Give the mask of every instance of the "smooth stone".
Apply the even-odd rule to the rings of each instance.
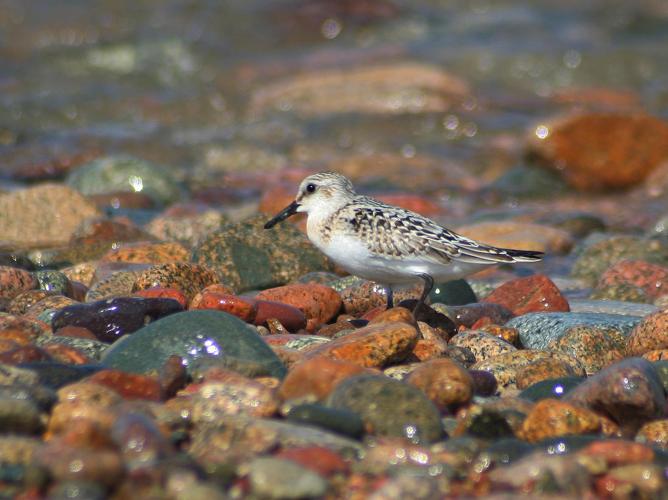
[[[633,435],[646,422],[662,417],[665,413],[666,396],[660,378],[651,363],[641,358],[627,358],[604,369],[581,384],[568,393],[565,400],[574,404],[590,408],[603,413],[611,418],[622,427],[624,435]]]
[[[352,411],[359,414],[364,422],[366,431],[371,434],[386,436],[405,437],[416,443],[432,443],[442,438],[443,431],[438,410],[423,392],[405,383],[381,375],[358,375],[347,379],[337,386],[328,399],[327,405],[334,408]]]
[[[330,266],[326,259],[308,240],[304,234],[289,224],[282,224],[279,230],[267,231],[263,227],[268,219],[260,214],[243,221],[228,224],[203,239],[193,252],[192,261],[198,264],[205,265],[218,272],[223,283],[230,285],[236,292],[279,286],[294,280],[308,272],[324,270],[329,270]]]
[[[53,390],[41,385],[33,385],[29,386],[20,384],[12,385],[0,385],[0,397],[8,399],[13,399],[31,401],[42,411],[48,411],[58,399],[56,394]]]
[[[107,496],[106,488],[102,485],[92,481],[74,480],[66,480],[56,483],[49,491],[49,500],[105,500]]]
[[[617,285],[625,285],[634,286],[640,288],[651,301],[668,292],[668,267],[655,264],[639,260],[625,260],[615,263],[602,274],[596,287],[599,290],[608,288]]]
[[[163,390],[157,378],[158,377],[140,374],[128,373],[118,370],[108,369],[103,369],[89,376],[87,381],[108,387],[113,390],[127,400],[137,399],[160,402],[163,398]]]
[[[150,243],[142,242],[126,244],[118,248],[114,248],[100,258],[100,262],[106,262],[144,263],[154,265],[181,262],[189,262],[190,250],[178,242],[167,241],[167,242]]]
[[[573,405],[557,399],[541,399],[532,409],[523,422],[518,437],[534,443],[550,438],[566,435],[573,435],[597,433],[601,427],[601,420],[593,411]]]
[[[120,451],[127,466],[132,469],[155,466],[161,460],[174,453],[172,445],[162,433],[155,421],[145,415],[130,412],[121,414],[111,427],[111,439]]]
[[[303,312],[299,309],[290,305],[279,302],[275,302],[266,300],[258,300],[255,302],[256,312],[254,319],[254,324],[258,326],[267,324],[268,320],[273,319],[277,319],[285,329],[291,332],[297,332],[307,327],[307,319]]]
[[[406,383],[414,386],[419,389],[442,411],[465,405],[470,401],[473,395],[474,383],[470,374],[462,365],[448,358],[435,359],[421,363],[406,377]]]
[[[160,318],[182,311],[181,305],[173,299],[146,299],[138,297],[119,297],[90,303],[71,305],[62,309],[55,314],[52,320],[52,329],[57,330],[66,326],[78,326],[86,328],[92,332],[99,340],[111,342],[124,335],[132,333],[146,325],[147,321],[154,321]]]
[[[0,435],[0,463],[7,465],[28,465],[33,463],[36,452],[43,446],[43,442],[40,438],[21,435],[3,434]]]
[[[216,311],[190,311],[171,315],[150,324],[114,343],[105,353],[102,361],[105,366],[135,373],[147,373],[153,370],[159,370],[171,355],[179,355],[188,368],[195,360],[204,357],[219,357],[257,363],[265,367],[272,376],[283,379],[286,368],[257,333],[255,329],[232,315]]]
[[[476,396],[488,397],[495,394],[498,386],[496,379],[492,373],[482,370],[469,370],[469,373],[473,381],[473,391]]]
[[[248,466],[251,490],[254,494],[264,498],[277,499],[290,499],[311,498],[323,496],[328,488],[327,481],[317,473],[290,460],[271,457],[259,457],[250,462]]]
[[[172,299],[178,302],[184,310],[188,308],[188,300],[183,292],[174,288],[166,288],[157,286],[135,292],[133,295],[138,297],[154,299],[152,298]]]
[[[74,365],[57,362],[33,362],[31,363],[23,363],[20,367],[31,371],[36,374],[39,383],[49,388],[56,390],[63,386],[80,380],[93,374],[102,369],[101,365]]]
[[[28,386],[32,386],[39,383],[39,377],[33,370],[0,363],[0,384],[5,385],[13,385],[18,384]]]
[[[506,171],[498,177],[490,184],[486,190],[496,198],[500,197],[522,199],[549,199],[568,191],[568,187],[558,174],[542,169],[521,164],[513,167]]]
[[[486,302],[499,304],[510,310],[514,315],[519,316],[532,312],[569,312],[569,303],[556,286],[547,276],[540,274],[527,277],[514,279],[507,282],[498,287],[482,300]]]
[[[584,367],[588,375],[593,375],[605,367],[624,358],[626,346],[626,339],[618,330],[584,326],[577,326],[567,330],[565,334],[560,338],[551,342],[548,347],[549,350],[559,351],[578,359]]]
[[[197,293],[208,286],[219,282],[218,276],[213,270],[201,265],[184,262],[171,262],[173,263],[159,264],[143,271],[138,274],[137,278],[132,287],[132,291],[135,292],[158,286],[165,288],[174,288],[184,293],[188,301],[192,299]]]
[[[542,380],[531,385],[520,392],[518,396],[520,398],[536,402],[546,398],[556,399],[560,399],[586,379],[583,377],[568,376]]]
[[[457,426],[453,433],[457,436],[466,435],[488,440],[494,440],[512,437],[514,434],[513,429],[506,415],[501,411],[494,408],[488,408],[477,405],[473,405],[467,409],[463,415],[459,416]]]
[[[81,338],[58,335],[52,335],[54,336],[40,338],[36,345],[46,347],[48,352],[49,346],[60,345],[75,349],[94,361],[99,361],[106,350],[109,346],[109,344],[101,341],[85,338]]]
[[[98,483],[108,488],[118,483],[124,472],[123,462],[118,452],[107,449],[98,450],[79,447],[69,447],[64,442],[52,441],[38,451],[36,458],[37,462],[47,468],[50,474],[55,481],[83,480]]]
[[[289,412],[285,419],[291,422],[315,426],[354,439],[360,439],[364,433],[364,422],[357,413],[343,409],[332,408],[319,404],[303,404],[294,406]]]
[[[484,242],[489,245],[505,248],[511,248],[561,254],[568,253],[574,244],[573,238],[568,232],[550,226],[527,222],[508,220],[486,221],[455,228],[456,232],[474,240]]]
[[[36,186],[0,195],[0,225],[0,232],[4,244],[19,247],[38,246],[42,248],[52,246],[67,245],[76,228],[84,221],[101,215],[97,208],[80,193],[69,187],[58,184],[46,183]]]
[[[132,295],[133,287],[136,280],[139,275],[139,271],[128,270],[113,272],[112,274],[93,283],[86,294],[85,301],[88,303],[111,298],[122,297],[126,297]]]
[[[349,276],[328,284],[335,290],[339,291],[343,304],[344,311],[348,314],[356,316],[363,314],[377,307],[385,306],[387,302],[387,292],[385,286],[374,282],[361,279],[354,276]],[[415,284],[415,285],[399,288],[394,293],[394,304],[400,304],[405,300],[415,299],[419,297],[424,286],[420,283]]]
[[[279,451],[275,456],[293,461],[320,474],[324,477],[329,478],[333,476],[337,476],[346,475],[350,470],[350,463],[340,454],[321,446],[306,446],[304,447],[295,447]]]
[[[599,313],[623,315],[641,317],[647,316],[660,310],[656,305],[610,300],[571,299],[570,299],[569,302],[572,313]]]
[[[255,300],[224,293],[208,291],[204,291],[199,294],[197,303],[190,306],[189,310],[216,310],[228,313],[233,315],[245,322],[254,322],[257,311],[257,305]]]
[[[482,470],[496,466],[503,466],[517,461],[535,450],[534,446],[522,440],[512,437],[498,439],[493,442],[479,454],[476,460],[476,464]]]
[[[7,312],[14,315],[21,315],[27,312],[28,309],[33,305],[51,295],[51,293],[43,290],[29,290],[23,292],[11,299],[11,300],[6,309]]]
[[[340,296],[334,289],[322,284],[311,283],[309,284],[292,284],[264,290],[259,293],[256,297],[258,299],[278,302],[287,304],[296,307],[305,314],[307,321],[306,329],[311,333],[319,326],[332,320],[342,307],[342,301]]]
[[[219,421],[230,415],[245,414],[256,417],[271,417],[277,412],[279,401],[273,390],[259,382],[245,377],[234,372],[230,372],[221,380],[204,381],[192,398],[192,409],[191,418],[196,425],[205,422]]]
[[[472,328],[474,324],[485,318],[489,318],[489,322],[494,324],[503,325],[513,317],[513,313],[508,309],[501,305],[492,303],[481,302],[460,306],[446,306],[443,308],[436,307],[436,310],[445,315],[452,320],[457,328],[463,326],[467,328]]]
[[[660,360],[652,363],[653,366],[658,375],[667,394],[668,394],[668,360]]]
[[[203,239],[220,228],[220,226],[229,222],[226,216],[217,210],[210,209],[202,212],[190,215],[173,215],[163,214],[159,215],[153,219],[144,227],[148,232],[155,237],[161,240],[173,241],[175,240],[189,247],[197,245]]]
[[[71,297],[72,295],[72,285],[66,275],[60,271],[50,270],[37,270],[34,274],[39,283],[39,289],[56,294]]]
[[[518,328],[520,335],[520,341],[525,348],[534,349],[545,349],[551,342],[560,338],[570,329],[577,326],[587,326],[591,328],[615,329],[625,336],[642,320],[638,317],[613,314],[593,313],[531,313],[511,319],[505,326]]]
[[[466,280],[460,279],[436,284],[429,296],[431,303],[442,303],[448,305],[462,305],[477,302],[477,297],[473,290]]]
[[[137,192],[136,186],[139,182],[141,186],[141,192],[149,196],[156,202],[160,204],[167,204],[178,199],[180,192],[180,188],[166,167],[158,166],[141,159],[126,155],[117,155],[99,158],[79,167],[71,172],[66,179],[66,183],[86,195],[105,194],[119,192]]]

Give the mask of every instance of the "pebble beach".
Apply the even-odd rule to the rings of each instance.
[[[10,0],[0,4],[0,499],[259,499],[607,498],[666,499],[668,488],[668,68],[668,9],[663,2],[576,2],[324,0],[150,2],[138,0],[37,3]],[[470,238],[499,247],[546,252],[542,262],[495,266],[461,280],[436,284],[424,308],[412,314],[423,284],[395,291],[391,310],[383,286],[346,273],[310,244],[303,214],[265,231],[264,224],[293,200],[303,177],[328,169],[348,176],[361,193],[416,212]]]

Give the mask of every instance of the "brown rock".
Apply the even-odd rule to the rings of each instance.
[[[423,322],[418,322],[418,327],[422,337],[418,339],[412,354],[420,361],[425,361],[443,357],[447,357],[448,349],[447,341],[443,337],[442,331],[436,328],[434,328]]]
[[[307,330],[313,332],[318,326],[331,320],[338,313],[341,308],[342,304],[341,298],[335,290],[327,286],[315,283],[310,283],[306,284],[291,284],[262,291],[257,295],[257,299],[281,302],[298,308],[304,313],[307,319]]]
[[[498,325],[496,324],[488,324],[478,329],[483,331],[503,340],[516,347],[519,345],[519,330],[516,328]]]
[[[594,433],[599,431],[601,427],[601,422],[598,416],[593,412],[556,399],[543,399],[536,404],[524,421],[518,434],[520,438],[530,442],[537,442],[548,438],[566,435]]]
[[[176,262],[189,262],[190,258],[190,252],[186,247],[179,243],[173,242],[165,242],[161,243],[137,243],[124,246],[110,251],[99,260],[102,262],[118,262],[137,263],[164,264]]]
[[[595,442],[581,449],[576,453],[580,455],[598,457],[603,458],[609,467],[628,464],[650,462],[654,459],[654,453],[652,449],[646,445],[623,440],[606,440]]]
[[[382,311],[369,321],[369,324],[376,324],[386,322],[402,322],[414,326],[418,326],[411,311],[403,307],[395,307],[391,309]]]
[[[307,320],[305,314],[298,308],[285,303],[266,300],[256,300],[256,314],[254,320],[254,324],[258,326],[267,324],[270,319],[277,319],[283,327],[291,332],[297,332],[307,327]]]
[[[43,346],[43,350],[49,355],[52,360],[67,364],[79,365],[95,363],[96,361],[80,350],[73,347],[62,344],[52,343],[47,345]]]
[[[470,330],[463,330],[450,339],[449,345],[467,348],[473,353],[477,362],[492,358],[502,354],[516,351],[517,348],[498,337],[482,331]]]
[[[412,351],[418,339],[418,332],[416,328],[407,324],[394,322],[369,325],[351,333],[311,349],[308,353],[308,357],[324,356],[333,359],[351,362],[365,367],[380,368],[394,362],[398,362],[406,358]]]
[[[215,283],[204,288],[192,297],[189,304],[188,309],[196,309],[198,306],[203,294],[206,292],[212,292],[224,294],[229,295],[234,295],[234,291],[229,287],[219,283]]]
[[[668,348],[666,349],[661,349],[649,351],[643,354],[641,357],[651,362],[663,360],[668,360]]]
[[[133,292],[159,286],[165,288],[175,288],[184,293],[188,300],[192,299],[196,293],[200,291],[204,288],[219,281],[217,274],[205,266],[197,264],[181,262],[175,262],[164,264],[156,265],[140,273],[133,285]]]
[[[305,399],[324,400],[341,381],[351,376],[363,373],[376,373],[375,371],[350,362],[337,360],[324,357],[312,357],[296,364],[289,371],[279,388],[278,395],[285,401],[297,399]]]
[[[622,285],[631,285],[640,288],[650,300],[654,300],[663,294],[668,293],[668,267],[662,266],[644,261],[624,260],[614,264],[604,272],[600,278],[596,288],[600,290],[605,288]]]
[[[644,318],[631,332],[626,341],[626,352],[628,356],[638,356],[650,351],[668,348],[668,311],[664,310],[655,313]]]
[[[636,436],[636,441],[639,441],[668,450],[668,419],[662,419],[649,422],[640,428]]]
[[[582,113],[564,117],[539,125],[532,137],[531,151],[553,168],[557,169],[572,186],[582,190],[594,190],[627,188],[642,181],[654,168],[668,157],[668,125],[665,121],[640,113],[628,114]]]
[[[98,404],[91,404],[84,402],[63,402],[55,405],[52,410],[47,427],[47,436],[52,436],[68,432],[73,427],[79,425],[82,421],[86,421],[104,433],[108,434],[118,414],[117,410],[113,407],[108,407]]]
[[[49,471],[51,477],[56,481],[65,481],[98,483],[110,487],[117,485],[124,473],[124,465],[120,454],[113,450],[95,450],[79,447],[74,448],[57,440],[48,444],[37,452],[35,460]]]
[[[448,409],[466,404],[470,401],[473,394],[473,379],[466,369],[456,362],[449,359],[435,359],[422,363],[408,375],[406,382],[422,390],[437,407],[443,411]]]
[[[50,361],[51,357],[45,350],[30,344],[28,345],[20,345],[13,349],[0,353],[0,363],[11,365],[17,365],[22,363],[42,361]]]
[[[0,298],[12,299],[23,292],[37,288],[39,284],[34,275],[28,271],[21,269],[8,266],[0,266]]]
[[[34,289],[21,292],[12,299],[7,308],[7,312],[14,315],[23,315],[32,305],[54,293],[44,290]]]
[[[547,350],[559,351],[578,359],[584,367],[588,375],[592,375],[609,365],[624,358],[626,339],[617,329],[598,326],[593,327],[586,325],[569,328],[563,336],[550,342]]]
[[[516,373],[517,380],[516,385],[518,389],[522,390],[536,383],[544,380],[568,376],[575,376],[575,371],[571,366],[562,360],[551,358],[541,359],[518,369]]]
[[[161,386],[157,378],[145,375],[128,373],[118,370],[106,369],[95,373],[86,379],[90,382],[106,386],[112,389],[126,399],[144,399],[154,401],[160,401],[163,395]]]
[[[183,292],[174,288],[157,287],[153,287],[144,290],[140,290],[134,293],[133,295],[146,298],[167,298],[175,300],[181,305],[183,309],[187,309],[188,302],[186,297]]]
[[[505,283],[497,288],[482,301],[500,304],[506,307],[518,316],[532,312],[566,312],[570,311],[568,302],[555,285],[547,276],[540,274],[527,277],[515,279]]]

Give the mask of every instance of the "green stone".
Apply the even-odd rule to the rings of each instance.
[[[188,368],[195,360],[204,357],[227,357],[243,361],[248,361],[265,365],[271,376],[282,378],[286,372],[285,366],[258,334],[254,328],[234,316],[223,312],[208,310],[200,310],[173,314],[151,323],[132,334],[120,338],[105,353],[101,362],[108,367],[134,373],[148,373],[158,371],[171,355],[179,355]]]
[[[476,296],[473,290],[466,280],[461,279],[436,284],[429,296],[431,303],[440,303],[448,305],[464,305],[477,302]]]

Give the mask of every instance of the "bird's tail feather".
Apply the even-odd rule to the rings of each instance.
[[[544,252],[524,250],[504,249],[505,253],[510,257],[511,257],[513,262],[534,262],[542,260],[544,256]]]

